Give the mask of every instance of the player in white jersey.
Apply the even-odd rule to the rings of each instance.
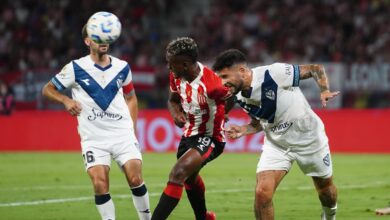
[[[115,208],[109,192],[109,172],[112,158],[116,161],[123,171],[133,194],[133,201],[140,219],[146,220],[151,218],[148,192],[142,178],[142,158],[135,132],[136,122],[138,111],[137,99],[133,88],[131,71],[127,62],[118,59],[108,54],[109,44],[97,44],[88,37],[84,26],[82,34],[85,43],[89,48],[91,54],[70,62],[54,77],[43,87],[43,95],[54,101],[64,104],[66,110],[78,119],[78,129],[81,140],[82,154],[84,158],[85,167],[94,187],[96,206],[103,220],[115,220]],[[72,99],[59,92],[70,87],[72,91]]]
[[[213,68],[221,78],[224,85],[230,88],[230,92],[236,95],[236,101],[251,116],[251,122],[247,125],[240,126],[232,125],[225,129],[229,138],[238,138],[244,135],[252,134],[264,130],[265,136],[263,151],[257,167],[257,183],[255,193],[255,211],[256,219],[269,220],[274,218],[274,210],[272,200],[274,192],[281,181],[290,169],[295,160],[302,171],[307,175],[312,177],[316,189],[323,208],[322,219],[335,219],[337,204],[337,192],[332,180],[332,165],[327,137],[321,120],[310,107],[298,86],[300,80],[313,77],[321,90],[321,100],[324,107],[329,99],[337,96],[339,92],[330,92],[326,74],[323,65],[292,65],[284,63],[277,63],[265,66],[261,66],[251,69],[247,65],[246,58],[243,53],[235,49],[230,49],[218,55],[214,64]]]

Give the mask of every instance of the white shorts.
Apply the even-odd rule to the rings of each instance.
[[[328,144],[326,146],[319,148],[315,153],[308,154],[303,151],[294,152],[293,150],[287,150],[279,147],[273,146],[264,146],[260,159],[257,166],[257,173],[262,171],[273,170],[284,170],[288,172],[291,168],[294,161],[296,161],[301,170],[305,175],[315,177],[328,178],[332,176],[332,164],[330,152]]]
[[[111,159],[114,159],[117,163],[120,168],[129,160],[136,159],[142,160],[141,152],[137,140],[133,141],[129,141],[102,145],[96,145],[92,146],[84,144],[82,144],[82,154],[84,161],[85,169],[87,170],[91,167],[97,165],[104,165],[111,166]]]

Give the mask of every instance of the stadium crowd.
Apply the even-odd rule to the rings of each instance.
[[[365,0],[340,2],[335,0],[306,1],[300,0],[268,1],[244,0],[201,0],[207,7],[187,7],[179,0],[159,0],[97,1],[83,0],[77,1],[63,0],[59,1],[8,0],[0,2],[0,78],[11,84],[23,79],[22,75],[30,70],[49,69],[53,74],[69,60],[86,54],[87,50],[80,38],[80,30],[90,15],[101,10],[111,11],[119,17],[122,23],[122,37],[113,45],[112,54],[129,62],[132,66],[143,67],[153,67],[155,71],[156,95],[145,94],[146,107],[165,107],[165,97],[161,96],[161,90],[166,91],[168,81],[166,63],[162,53],[172,35],[172,28],[186,27],[187,34],[198,41],[201,57],[210,63],[220,51],[232,47],[242,50],[248,55],[248,61],[254,63],[269,63],[277,61],[293,63],[310,62],[376,63],[390,63],[390,37],[390,22],[387,15],[390,10],[390,1],[382,0],[369,1]],[[356,94],[346,94],[342,99],[357,99],[345,103],[350,103],[345,107],[378,107],[389,106],[388,101],[383,104],[383,100],[369,104]],[[370,101],[377,93],[368,93],[363,98]],[[187,15],[194,15],[188,19]]]

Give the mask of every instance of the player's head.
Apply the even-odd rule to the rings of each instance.
[[[247,77],[249,69],[247,65],[246,56],[240,51],[236,49],[229,49],[222,52],[217,56],[212,68],[219,76],[222,80],[223,85],[230,88],[231,93],[236,94],[242,90],[244,85],[244,81]]]
[[[84,41],[84,42],[90,50],[91,53],[99,55],[103,55],[108,53],[109,45],[110,44],[99,44],[95,43],[92,39],[88,37],[87,29],[85,24],[82,29],[82,37]]]
[[[171,41],[166,48],[166,59],[168,63],[169,68],[177,78],[179,78],[191,73],[191,71],[195,71],[196,67],[196,64],[198,56],[198,49],[197,45],[193,39],[188,37],[181,37]]]

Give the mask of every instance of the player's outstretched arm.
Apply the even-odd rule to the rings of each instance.
[[[178,127],[182,128],[184,125],[186,121],[186,119],[185,115],[181,106],[180,95],[176,92],[169,91],[169,97],[167,105],[168,105],[168,109],[174,120],[174,122]]]
[[[223,130],[226,132],[228,138],[235,139],[239,138],[245,135],[248,135],[256,133],[263,130],[259,120],[256,119],[252,117],[250,123],[246,125],[241,126],[235,125],[231,125],[227,128]]]
[[[79,103],[65,95],[64,95],[57,91],[57,90],[54,84],[50,81],[43,87],[42,92],[43,96],[44,96],[50,99],[50,100],[58,102],[64,104],[65,108],[71,115],[76,116],[80,114],[82,109],[80,103]]]
[[[300,79],[305,79],[313,77],[315,80],[320,89],[320,97],[322,104],[323,107],[326,107],[326,103],[327,103],[329,99],[333,98],[339,94],[340,93],[339,91],[333,92],[330,91],[328,78],[326,74],[324,66],[320,64],[309,64],[305,65],[301,65],[299,66],[300,70]]]

